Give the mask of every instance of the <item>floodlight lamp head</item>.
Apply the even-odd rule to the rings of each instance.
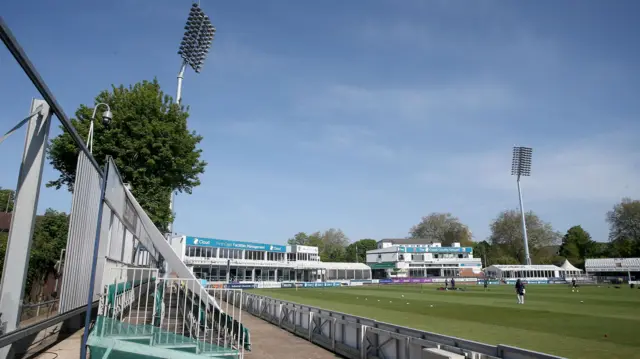
[[[532,148],[524,147],[513,147],[512,170],[512,174],[519,177],[524,176],[530,176],[531,174],[532,152]]]

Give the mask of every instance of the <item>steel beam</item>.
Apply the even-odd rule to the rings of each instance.
[[[31,62],[2,17],[0,15],[0,38],[3,42],[44,99],[49,105],[52,111],[60,121],[80,149],[87,154],[90,160],[98,172],[102,175],[102,170],[82,139],[77,132],[75,128],[40,75]]]
[[[30,114],[38,113],[31,117],[28,125],[23,156],[19,174],[13,216],[7,246],[1,285],[0,310],[6,334],[16,330],[19,324],[21,313],[21,307],[29,262],[31,245],[42,178],[42,172],[45,159],[45,154],[51,120],[50,106],[43,100],[33,99],[31,106]],[[0,358],[12,358],[11,345],[0,349]]]

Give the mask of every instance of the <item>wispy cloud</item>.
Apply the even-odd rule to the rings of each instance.
[[[345,85],[334,85],[321,92],[316,96],[309,96],[301,100],[298,106],[300,111],[309,112],[325,115],[333,114],[342,118],[369,121],[373,119],[391,121],[402,121],[421,122],[442,121],[443,117],[466,114],[478,114],[483,111],[498,111],[511,109],[518,105],[520,101],[516,93],[506,85],[489,81],[468,82],[464,83],[447,84],[440,86],[413,88],[379,88]]]
[[[303,139],[298,142],[302,147],[313,151],[320,151],[337,155],[355,156],[377,161],[385,161],[394,160],[398,154],[399,148],[395,148],[383,143],[379,135],[369,128],[357,126],[349,125],[330,124],[321,127],[319,131],[314,136],[309,139]]]
[[[213,66],[227,70],[230,69],[235,69],[244,73],[259,73],[271,70],[275,67],[280,68],[286,66],[287,59],[261,51],[254,47],[248,46],[231,34],[225,34],[225,37],[219,39],[214,43],[209,62]]]
[[[572,200],[596,202],[614,202],[625,196],[640,197],[640,150],[635,144],[635,140],[627,134],[615,133],[561,143],[548,143],[534,148],[532,177],[522,179],[529,201],[544,201],[548,202]],[[420,176],[429,184],[450,185],[459,186],[473,191],[482,190],[492,191],[496,195],[513,190],[515,178],[510,177],[510,148],[506,147],[499,150],[494,149],[477,153],[467,153],[455,155],[438,172],[426,171]]]

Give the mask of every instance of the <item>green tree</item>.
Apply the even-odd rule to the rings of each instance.
[[[47,209],[44,215],[36,217],[29,261],[25,291],[27,297],[32,291],[33,286],[42,283],[53,268],[60,255],[61,250],[66,247],[69,219],[68,214],[51,209]],[[4,262],[8,237],[8,233],[0,233],[0,276],[4,266]]]
[[[348,245],[346,248],[345,261],[350,262],[354,261],[360,263],[366,263],[366,251],[377,249],[377,241],[373,239],[362,239]]]
[[[320,239],[319,251],[321,260],[325,262],[344,262],[346,259],[346,247],[349,242],[349,240],[342,230],[332,228],[320,233],[316,233],[311,236]]]
[[[503,255],[517,260],[518,263],[524,263],[525,258],[525,254],[521,221],[521,217],[518,210],[507,210],[500,213],[491,225],[491,234],[489,240],[492,245],[498,247]],[[525,215],[530,255],[534,254],[537,250],[541,248],[558,244],[560,240],[560,234],[556,232],[550,224],[541,220],[534,212],[528,212]]]
[[[564,257],[577,267],[584,267],[584,260],[588,257],[593,257],[596,252],[595,240],[593,241],[589,233],[580,226],[572,226],[564,236],[559,251],[559,255]]]
[[[0,186],[0,212],[13,212],[14,200],[15,195],[15,191],[8,189],[4,189]]]
[[[299,232],[292,238],[288,239],[287,244],[290,245],[307,245],[309,238],[309,236],[304,232]]]
[[[624,198],[621,202],[615,205],[612,210],[607,213],[607,221],[610,228],[609,239],[611,243],[611,251],[617,256],[625,257],[640,256],[640,200],[633,200],[629,198]]]
[[[290,245],[302,245],[318,247],[320,257],[323,262],[342,262],[346,260],[346,248],[349,242],[349,240],[343,232],[339,229],[332,228],[322,232],[318,231],[308,235],[304,232],[300,232],[286,242]]]
[[[57,211],[52,209],[47,209],[43,216],[37,216],[35,224],[27,277],[27,281],[25,289],[29,294],[33,285],[42,284],[46,277],[53,269],[56,262],[59,258],[62,249],[66,247],[69,222],[69,217],[66,213]]]
[[[154,222],[161,230],[165,230],[172,219],[169,203],[172,191],[191,193],[193,188],[200,184],[199,176],[205,171],[206,163],[200,159],[202,151],[196,147],[203,138],[187,129],[188,112],[186,108],[175,104],[170,96],[164,94],[155,78],[152,82],[144,81],[129,87],[121,86],[100,93],[95,99],[95,103],[108,103],[113,113],[113,118],[108,124],[104,124],[99,114],[94,124],[94,133],[93,154],[99,164],[103,166],[106,156],[112,156],[124,181],[131,184],[133,193]],[[52,140],[48,156],[54,168],[60,172],[59,178],[46,184],[58,189],[65,186],[72,192],[74,183],[77,161],[77,150],[68,132],[64,132]],[[87,137],[93,108],[82,105],[76,112],[72,123],[83,138]]]
[[[564,262],[565,258],[559,255],[560,245],[550,245],[536,248],[532,248],[532,252],[530,254],[532,258],[532,262],[538,264],[556,264],[560,265]]]
[[[455,242],[459,242],[463,246],[471,246],[473,245],[471,232],[467,226],[461,223],[459,219],[450,213],[432,213],[421,218],[421,221],[410,229],[410,238],[419,238],[442,243],[443,246],[449,246]]]
[[[474,243],[473,248],[473,253],[474,257],[482,259],[481,260],[484,268],[491,264],[495,264],[491,260],[493,259],[492,252],[491,244],[486,241],[482,241],[480,242]]]
[[[2,273],[4,269],[4,263],[8,238],[8,233],[6,232],[0,232],[0,278]]]

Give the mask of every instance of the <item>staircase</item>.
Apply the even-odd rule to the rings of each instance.
[[[99,314],[87,342],[91,358],[214,358],[243,359],[245,350],[250,350],[249,333],[241,323],[220,310],[216,302],[211,302],[211,297],[222,299],[228,290],[218,289],[214,292],[203,292],[202,286],[191,279],[159,279],[154,275],[140,276],[150,280],[126,281],[106,286],[100,301]]]

